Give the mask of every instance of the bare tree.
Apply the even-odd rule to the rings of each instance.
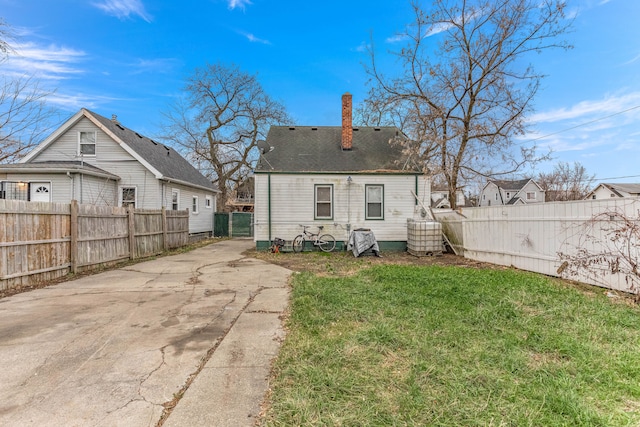
[[[185,88],[185,96],[174,104],[170,112],[164,114],[168,122],[164,127],[165,138],[180,148],[220,189],[220,204],[224,209],[233,191],[248,175],[258,157],[257,142],[265,138],[270,124],[283,124],[289,120],[285,107],[267,95],[254,75],[249,75],[233,65],[211,64],[197,70],[188,79]]]
[[[418,159],[433,172],[445,174],[452,202],[460,181],[480,176],[491,177],[512,174],[539,158],[535,147],[519,146],[513,142],[513,136],[525,133],[525,117],[532,109],[532,101],[538,90],[542,75],[535,72],[532,66],[521,66],[530,54],[556,47],[569,48],[567,44],[556,39],[568,29],[570,23],[564,16],[565,2],[549,0],[433,0],[430,11],[425,11],[417,1],[413,3],[414,21],[400,37],[406,41],[401,51],[393,52],[402,68],[398,76],[390,78],[379,69],[373,43],[370,51],[371,64],[367,67],[372,83],[366,108],[374,113],[361,115],[375,121],[388,120],[387,111],[402,111],[404,131],[409,137],[403,143],[407,153]]]
[[[3,73],[3,77],[0,78],[0,163],[14,162],[22,157],[45,137],[56,123],[58,118],[58,111],[47,104],[46,100],[53,92],[43,88],[39,80],[32,76],[26,75],[15,76]],[[13,40],[11,29],[4,21],[0,20],[0,63],[4,63],[12,55],[17,55],[11,44]]]
[[[554,167],[553,171],[546,173],[540,173],[535,181],[546,191],[546,201],[559,201],[580,200],[584,199],[590,191],[595,179],[595,175],[589,175],[583,165],[579,161],[572,164],[565,162],[559,162]]]

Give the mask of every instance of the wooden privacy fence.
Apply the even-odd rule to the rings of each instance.
[[[69,273],[89,270],[114,262],[151,256],[167,250],[187,245],[189,240],[189,216],[187,211],[129,209],[125,208],[89,205],[79,205],[75,200],[70,204],[42,203],[11,200],[0,200],[0,290],[56,279]]]
[[[640,269],[637,265],[640,254],[640,198],[617,198],[609,200],[593,200],[545,203],[515,206],[498,206],[461,209],[459,214],[451,211],[436,212],[436,218],[450,234],[449,238],[464,250],[464,256],[475,260],[516,267],[521,269],[574,280],[624,292],[639,293]]]

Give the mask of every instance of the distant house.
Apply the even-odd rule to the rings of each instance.
[[[449,190],[445,187],[437,186],[431,188],[431,207],[435,209],[441,209],[439,208],[447,209],[451,209],[451,204],[449,200]],[[456,190],[456,207],[462,207],[466,206],[466,199],[463,190]]]
[[[488,181],[483,188],[480,194],[479,206],[511,205],[522,204],[541,203],[545,202],[545,191],[532,179],[524,179],[520,180],[492,180]]]
[[[608,199],[617,197],[621,198],[634,197],[640,197],[640,183],[601,183],[584,198],[586,199]]]
[[[290,240],[302,231],[301,225],[308,225],[312,231],[323,225],[324,232],[332,234],[338,242],[347,243],[351,231],[362,227],[373,231],[381,250],[406,249],[407,237],[407,219],[421,219],[421,207],[414,194],[427,206],[430,201],[430,181],[417,166],[410,164],[399,146],[389,143],[403,134],[394,127],[352,127],[352,97],[348,93],[342,96],[342,126],[271,126],[266,141],[266,146],[255,168],[255,240],[257,249],[267,248],[275,237]]]
[[[210,181],[173,149],[125,127],[115,117],[108,119],[86,109],[81,109],[17,164],[0,165],[0,198],[66,203],[76,199],[79,203],[114,206],[132,206],[136,208],[155,209],[165,208],[176,210],[188,209],[190,213],[190,233],[211,233],[213,226],[213,216],[217,191]]]

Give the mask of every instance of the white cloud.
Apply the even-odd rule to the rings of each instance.
[[[254,34],[246,32],[240,31],[238,31],[238,33],[244,36],[248,40],[253,43],[259,43],[267,45],[271,45],[271,42],[265,39],[257,38]]]
[[[529,121],[532,123],[549,123],[570,120],[583,119],[587,121],[591,119],[603,118],[609,115],[621,113],[629,109],[640,106],[640,92],[632,92],[622,95],[608,96],[601,100],[592,100],[582,101],[572,106],[560,108],[539,113],[532,115]]]
[[[86,55],[83,51],[56,45],[40,46],[30,42],[15,46],[16,54],[9,57],[4,67],[4,73],[12,75],[22,75],[27,74],[46,79],[62,79],[72,75],[80,74],[84,71],[74,65],[82,60]]]
[[[151,16],[146,12],[141,0],[104,0],[99,3],[94,3],[94,6],[102,10],[108,14],[116,17],[120,19],[126,19],[136,15],[148,22],[151,22]]]
[[[244,10],[247,6],[252,4],[250,0],[228,0],[228,5],[229,9],[233,9],[238,8]]]

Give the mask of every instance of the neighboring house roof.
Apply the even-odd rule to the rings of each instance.
[[[76,173],[81,172],[84,174],[107,178],[115,180],[120,180],[119,176],[84,162],[78,161],[46,161],[42,162],[37,162],[0,165],[0,172],[5,173]]]
[[[524,202],[524,200],[519,197],[513,197],[505,204],[508,205],[514,205],[518,203],[521,203],[526,204],[526,202]]]
[[[98,114],[83,108],[20,162],[27,163],[57,139],[63,133],[73,126],[76,122],[85,117],[91,121],[119,144],[130,154],[154,174],[156,178],[198,187],[213,191],[217,191],[211,182],[206,178],[177,152],[172,148],[142,135],[124,126],[114,119],[108,119]]]
[[[529,181],[533,181],[530,179],[524,179],[520,180],[490,180],[487,182],[493,183],[500,188],[504,190],[513,191],[519,191],[526,186]]]
[[[442,197],[435,201],[432,200],[431,205],[432,208],[441,208],[445,207],[450,208],[450,204],[447,198],[443,197]]]
[[[409,172],[415,173],[422,172],[414,165],[407,165],[403,160],[402,147],[389,142],[402,134],[396,127],[354,127],[351,150],[343,150],[341,144],[342,126],[326,126],[322,127],[300,126],[293,127],[283,126],[272,126],[267,136],[266,143],[271,147],[271,151],[264,153],[257,164],[256,171],[271,172],[384,172],[388,173]]]
[[[623,197],[621,193],[627,193],[633,195],[640,195],[640,184],[636,183],[624,183],[620,184],[616,183],[601,183],[600,186],[604,186],[610,190],[619,197]]]

